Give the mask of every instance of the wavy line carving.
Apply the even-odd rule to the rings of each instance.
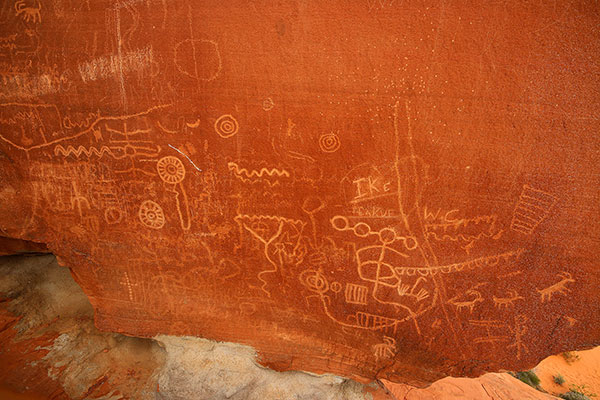
[[[284,169],[271,168],[271,169],[264,168],[264,167],[259,170],[249,170],[246,168],[241,168],[237,163],[233,162],[229,162],[228,165],[229,170],[234,172],[238,176],[241,178],[244,176],[247,178],[257,178],[270,177],[290,177],[289,172]]]
[[[93,155],[95,155],[99,158],[103,157],[105,154],[109,154],[110,156],[115,157],[112,151],[107,146],[103,146],[99,149],[95,147],[84,148],[84,146],[80,146],[76,148],[73,146],[67,146],[66,148],[59,144],[54,149],[54,153],[57,157],[60,154],[66,157],[70,155],[80,158],[83,154],[89,158]]]

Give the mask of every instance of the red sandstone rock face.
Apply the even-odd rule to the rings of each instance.
[[[19,0],[0,7],[3,26],[0,41],[0,229],[4,236],[43,242],[70,268],[94,305],[98,327],[132,335],[183,334],[251,344],[258,349],[265,364],[278,369],[297,369],[420,384],[450,375],[473,376],[489,370],[528,368],[549,354],[599,343],[598,246],[599,220],[598,109],[598,5],[561,3],[553,5],[510,2],[475,8],[469,5],[384,1],[274,2],[169,2],[153,1],[89,2]]]
[[[9,255],[27,253],[47,253],[48,251],[47,247],[43,244],[26,241],[22,240],[3,237],[0,237],[0,255]]]

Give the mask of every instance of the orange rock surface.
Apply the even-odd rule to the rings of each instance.
[[[548,355],[599,343],[598,239],[600,230],[599,101],[599,9],[596,3],[491,3],[482,7],[461,3],[405,1],[185,1],[131,0],[94,2],[19,0],[0,6],[0,234],[46,244],[71,271],[93,304],[98,328],[138,336],[189,335],[250,344],[260,352],[264,364],[280,370],[293,369],[333,373],[365,380],[379,378],[420,385],[448,376],[474,376],[496,369],[526,370]]]
[[[540,379],[540,384],[547,392],[556,394],[568,392],[571,388],[579,389],[586,393],[600,394],[600,346],[590,350],[575,352],[571,352],[573,358],[567,361],[564,356],[560,355],[551,356],[543,360],[535,369],[536,374]],[[561,375],[565,382],[561,386],[555,382],[554,377]]]
[[[385,381],[385,385],[389,390],[396,400],[511,400],[557,400],[554,396],[541,392],[505,373],[489,373],[477,378],[452,378],[448,377],[438,381],[426,388],[417,388]]]

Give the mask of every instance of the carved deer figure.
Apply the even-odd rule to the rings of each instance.
[[[448,302],[456,307],[459,312],[464,308],[468,308],[471,314],[476,304],[484,301],[483,297],[479,291],[470,289],[465,292],[465,295],[475,296],[472,300],[467,300],[459,301],[458,298],[460,295],[448,300]]]
[[[517,292],[511,289],[508,293],[509,297],[503,298],[498,298],[494,296],[492,297],[495,306],[500,308],[504,307],[508,308],[509,306],[513,306],[515,301],[525,299],[521,296],[519,296]]]
[[[37,2],[37,7],[28,6],[24,0],[17,0],[14,5],[16,16],[21,16],[25,22],[30,22],[37,23],[41,22],[41,13],[40,15],[41,7],[41,3]]]
[[[558,293],[565,294],[570,291],[566,286],[567,283],[574,283],[575,281],[570,273],[564,271],[556,275],[560,278],[562,278],[560,281],[546,288],[542,289],[535,289],[540,293],[541,297],[541,302],[550,301],[553,294]]]

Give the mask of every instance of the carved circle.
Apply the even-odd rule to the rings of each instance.
[[[417,239],[413,236],[409,236],[405,238],[404,239],[404,243],[405,247],[409,250],[413,250],[417,248],[418,247],[418,243]]]
[[[118,208],[111,206],[106,209],[104,213],[105,221],[110,225],[116,224],[120,222],[122,218],[122,212]]]
[[[384,244],[389,244],[395,241],[396,239],[396,234],[394,230],[390,228],[384,228],[379,231],[379,235],[380,241]]]
[[[272,99],[270,98],[268,98],[264,100],[262,104],[262,107],[264,111],[269,111],[274,108],[274,103]]]
[[[180,73],[194,79],[205,81],[211,81],[218,77],[222,68],[222,61],[218,45],[215,41],[203,39],[187,39],[176,44],[174,48],[174,57],[175,65]]]
[[[228,138],[234,135],[238,132],[239,126],[237,120],[233,116],[229,114],[225,114],[218,118],[215,122],[214,127],[216,132],[223,138]]]
[[[150,200],[145,200],[140,206],[138,214],[140,221],[146,226],[153,229],[159,229],[163,227],[165,223],[165,219],[163,210],[161,206],[155,202]]]
[[[347,230],[349,226],[349,223],[347,218],[343,216],[337,215],[336,215],[330,221],[334,229],[338,230],[339,231]]]
[[[360,237],[367,237],[371,232],[370,226],[365,223],[361,222],[360,222],[355,225],[353,229],[355,234]]]
[[[336,281],[331,284],[331,290],[336,293],[338,293],[342,290],[342,286],[341,283]]]
[[[299,277],[301,282],[310,290],[319,294],[323,294],[328,291],[329,287],[326,279],[320,271],[312,270],[306,270],[301,273]]]
[[[181,160],[176,157],[172,156],[167,156],[160,159],[157,164],[157,169],[159,176],[163,181],[167,183],[176,184],[182,182],[185,176],[185,169]]]
[[[332,153],[336,151],[340,148],[341,144],[340,139],[336,133],[330,132],[331,133],[321,135],[319,139],[319,144],[322,151],[328,153]]]

